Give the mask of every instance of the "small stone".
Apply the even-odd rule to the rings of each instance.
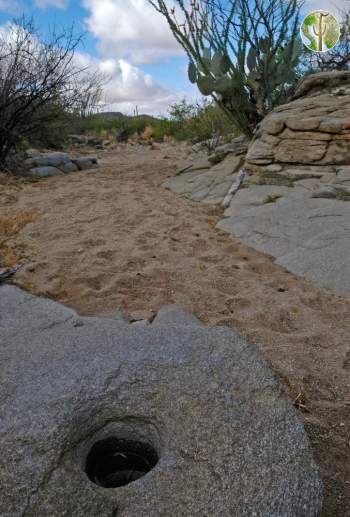
[[[70,157],[67,153],[61,152],[52,152],[54,153],[50,153],[44,154],[34,158],[36,166],[42,167],[47,166],[58,167],[63,164],[67,163],[71,161]]]
[[[130,321],[131,323],[139,321],[149,320],[152,318],[152,314],[147,310],[135,310],[130,313]]]
[[[64,174],[61,170],[55,167],[51,166],[41,166],[43,167],[38,167],[30,169],[28,173],[30,175],[38,177],[46,177],[62,175]]]
[[[81,156],[83,157],[76,158],[72,160],[74,164],[78,167],[79,170],[84,170],[93,168],[97,167],[98,162],[97,161],[97,157],[95,156]]]
[[[73,162],[68,162],[59,166],[60,170],[65,173],[75,172],[79,169],[78,168]]]
[[[132,325],[133,327],[138,326],[148,326],[150,325],[150,321],[146,319],[147,320],[139,320],[132,322]]]
[[[32,148],[25,150],[25,154],[27,158],[36,158],[41,156],[41,154],[39,150]]]

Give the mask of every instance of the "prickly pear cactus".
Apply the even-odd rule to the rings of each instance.
[[[284,83],[292,82],[294,78],[293,71],[298,62],[301,51],[301,45],[297,39],[291,40],[284,49],[277,49],[276,53],[271,52],[271,42],[266,38],[261,38],[259,49],[250,47],[246,57],[246,61],[243,66],[244,70],[239,70],[239,66],[233,64],[229,56],[218,50],[212,55],[210,48],[205,50],[197,63],[189,62],[188,75],[191,82],[197,85],[201,93],[205,96],[217,94],[226,98],[234,93],[240,95],[241,99],[232,99],[241,104],[242,98],[246,97],[246,88],[251,89],[257,97],[264,91],[270,91]],[[263,104],[260,109],[264,111]],[[249,109],[249,103],[246,108]]]
[[[290,84],[295,80],[294,70],[298,62],[301,51],[301,45],[295,37],[284,47],[275,49],[271,40],[266,37],[259,39],[259,48],[251,46],[247,52],[242,50],[233,62],[230,57],[219,49],[212,53],[211,49],[206,48],[196,62],[191,60],[188,69],[188,74],[190,82],[196,85],[203,96],[214,96],[219,105],[235,115],[235,119],[242,123],[244,127],[249,128],[249,123],[253,126],[272,108],[276,98],[280,93],[282,85]]]
[[[201,93],[206,96],[216,93],[223,93],[230,90],[232,82],[231,78],[227,74],[231,66],[231,61],[229,57],[218,50],[212,55],[211,50],[207,48],[208,49],[204,49],[203,55],[197,63],[191,62],[189,63],[188,72],[189,79],[192,83],[197,85]]]

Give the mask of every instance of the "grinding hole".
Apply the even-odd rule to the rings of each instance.
[[[155,467],[158,461],[158,456],[155,450],[151,445],[141,442],[112,437],[96,442],[92,447],[87,457],[85,471],[90,480],[96,484],[105,488],[112,488],[124,486],[144,476]]]

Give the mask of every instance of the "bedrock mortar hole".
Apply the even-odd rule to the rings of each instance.
[[[158,462],[158,455],[154,448],[149,444],[142,442],[113,437],[109,437],[95,443],[91,448],[87,456],[85,467],[85,471],[89,479],[96,484],[105,488],[114,488],[124,486],[144,476],[155,467]]]

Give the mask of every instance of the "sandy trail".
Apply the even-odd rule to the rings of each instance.
[[[229,326],[252,339],[286,384],[291,397],[300,401],[299,412],[304,422],[320,466],[326,489],[323,516],[350,516],[350,450],[349,445],[350,373],[350,298],[341,298],[315,287],[304,279],[295,277],[278,266],[267,256],[246,247],[214,228],[221,215],[221,210],[187,200],[162,188],[159,183],[174,173],[174,165],[180,152],[172,147],[153,152],[147,148],[140,150],[132,149],[105,153],[98,169],[21,185],[19,191],[10,186],[3,189],[3,202],[0,211],[40,209],[38,217],[24,228],[12,243],[22,249],[27,264],[17,277],[17,284],[34,292],[56,299],[85,315],[108,314],[119,308],[128,314],[137,309],[156,311],[165,304],[179,303],[206,323]]]

